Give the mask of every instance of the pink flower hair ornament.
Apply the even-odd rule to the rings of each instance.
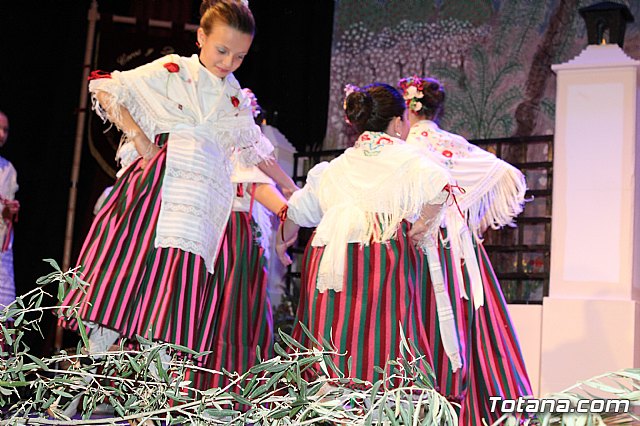
[[[346,111],[347,103],[347,97],[352,93],[361,91],[361,90],[358,86],[350,84],[346,84],[344,87],[344,92],[345,96],[343,102],[343,111],[347,112]],[[344,116],[345,121],[348,125],[352,125],[345,113],[345,118]]]
[[[261,111],[261,108],[258,103],[256,95],[251,90],[247,88],[240,89],[248,102],[248,105],[251,109],[252,114],[255,119],[260,113]]]
[[[425,86],[438,81],[428,78],[423,79],[415,75],[410,77],[404,78],[398,82],[398,86],[402,89],[404,98],[407,106],[411,111],[418,112],[423,108],[423,104],[421,100],[424,96],[424,90]]]

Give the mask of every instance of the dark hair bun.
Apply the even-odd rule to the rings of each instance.
[[[436,118],[441,113],[445,99],[445,91],[443,85],[438,80],[431,78],[426,78],[423,92],[424,96],[420,101],[424,105],[420,112],[429,117]]]
[[[358,90],[348,95],[345,101],[345,113],[350,123],[358,129],[362,128],[369,119],[371,115],[373,107],[373,100],[367,92]]]

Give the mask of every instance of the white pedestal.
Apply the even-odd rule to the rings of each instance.
[[[589,46],[574,60],[551,67],[557,74],[557,95],[553,179],[553,219],[551,239],[550,293],[543,303],[541,358],[541,394],[562,390],[578,381],[606,372],[640,365],[640,330],[638,302],[640,298],[640,204],[637,138],[638,69],[640,62],[630,58],[616,45]]]

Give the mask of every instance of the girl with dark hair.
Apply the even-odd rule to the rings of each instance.
[[[156,340],[174,343],[199,351],[208,351],[210,340],[204,331],[210,329],[219,301],[210,295],[216,259],[221,246],[232,206],[235,189],[231,181],[231,157],[241,165],[258,167],[283,187],[292,191],[297,188],[271,157],[273,147],[254,122],[251,110],[238,82],[233,75],[249,51],[255,30],[253,17],[246,4],[235,0],[203,1],[202,17],[197,34],[199,54],[188,57],[169,55],[130,71],[107,73],[94,72],[89,87],[97,114],[116,125],[123,133],[123,141],[132,153],[127,159],[128,163],[95,219],[78,259],[89,287],[69,293],[62,305],[78,305],[81,319],[95,327],[90,337],[91,352],[104,351],[120,336],[129,337],[139,335]],[[67,327],[77,327],[72,318],[61,318],[60,323]]]
[[[392,86],[376,83],[360,89],[351,86],[344,105],[347,119],[361,133],[354,145],[333,161],[318,164],[308,172],[306,186],[293,194],[289,201],[288,217],[278,235],[276,250],[283,263],[291,263],[285,251],[296,237],[298,226],[317,227],[304,256],[297,322],[292,336],[308,345],[309,341],[299,325],[304,324],[318,340],[332,341],[343,356],[334,356],[334,362],[349,376],[372,382],[380,378],[373,366],[386,367],[386,362],[400,357],[401,333],[414,342],[424,355],[422,368],[431,362],[427,328],[417,296],[419,277],[418,253],[411,241],[411,222],[422,215],[423,220],[434,219],[439,213],[447,194],[444,190],[450,179],[443,168],[426,157],[422,150],[404,142],[408,129],[408,121],[404,100]]]
[[[435,319],[435,326],[430,329],[429,340],[434,357],[434,370],[442,393],[460,402],[460,425],[482,425],[482,419],[492,424],[502,413],[490,411],[490,396],[497,396],[507,399],[515,399],[532,394],[523,358],[501,289],[488,257],[482,245],[480,234],[489,227],[496,228],[513,224],[513,220],[523,209],[526,186],[523,174],[512,166],[470,143],[462,137],[440,129],[437,122],[444,108],[445,92],[443,87],[436,79],[413,76],[400,80],[399,84],[409,111],[410,131],[406,143],[427,149],[438,162],[450,172],[453,182],[465,190],[456,196],[456,204],[447,207],[438,242],[427,241],[421,245],[426,254],[428,270],[423,272],[422,295],[423,317]],[[441,321],[439,311],[453,308],[455,326]],[[449,298],[451,305],[443,308],[438,302],[441,297]],[[459,353],[452,357],[446,346],[459,347]],[[440,295],[437,288],[445,289]]]

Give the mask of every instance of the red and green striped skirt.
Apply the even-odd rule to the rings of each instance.
[[[260,354],[263,359],[270,358],[272,351],[273,325],[271,305],[267,293],[266,260],[264,256],[264,250],[257,240],[259,229],[247,212],[232,212],[225,233],[215,267],[213,282],[203,300],[203,328],[199,330],[202,339],[212,352],[207,358],[206,364],[208,368],[218,371],[226,370],[232,372],[244,373],[257,362],[256,347],[260,346]],[[197,380],[204,380],[205,384],[196,383],[198,388],[222,387],[229,383],[228,377],[219,374],[202,375]],[[218,300],[218,309],[213,309]]]
[[[450,250],[440,243],[439,253],[444,273],[445,285],[448,290],[455,318],[463,366],[453,374],[450,363],[442,345],[436,308],[436,303],[429,275],[427,260],[423,256],[422,269],[423,281],[421,300],[425,309],[423,317],[432,319],[427,330],[434,362],[434,370],[441,393],[460,403],[460,425],[482,425],[482,418],[490,425],[502,415],[498,412],[491,413],[489,396],[498,396],[504,398],[515,399],[532,394],[530,383],[526,370],[522,354],[503,294],[486,252],[481,244],[474,244],[483,281],[484,295],[484,305],[475,311],[472,300],[462,299],[460,295],[458,279],[453,268],[453,262]],[[464,287],[467,295],[472,294],[467,270],[463,263]],[[446,230],[441,236],[446,239]]]
[[[162,149],[143,169],[139,160],[135,161],[116,182],[103,207],[96,216],[80,253],[77,264],[82,266],[85,280],[90,284],[85,293],[79,290],[69,291],[62,306],[77,305],[80,318],[86,322],[92,322],[117,331],[123,336],[131,338],[137,334],[157,340],[183,345],[199,351],[207,350],[198,331],[202,327],[201,323],[204,299],[212,276],[206,271],[204,259],[197,255],[174,248],[154,248],[154,242],[160,207],[166,156],[166,149]],[[78,324],[71,318],[62,318],[58,321],[63,327],[76,328]],[[215,310],[215,305],[206,308]]]
[[[387,361],[401,357],[401,328],[406,337],[414,343],[425,358],[420,368],[427,372],[431,363],[430,346],[426,332],[428,318],[423,317],[418,301],[419,265],[418,253],[406,234],[410,225],[404,221],[398,232],[398,237],[384,244],[372,243],[366,246],[355,243],[348,244],[344,286],[341,292],[330,290],[320,293],[316,290],[316,279],[324,248],[308,245],[304,255],[299,303],[293,337],[308,347],[312,345],[299,324],[304,324],[318,341],[326,340],[333,343],[338,353],[345,354],[332,356],[333,363],[348,377],[375,382],[383,377],[373,370],[375,366],[385,368]],[[331,377],[339,377],[330,370]],[[349,371],[349,358],[352,367]]]

